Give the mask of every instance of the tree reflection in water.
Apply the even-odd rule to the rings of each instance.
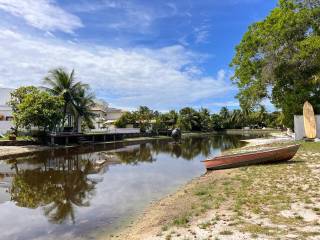
[[[100,172],[106,167],[96,163],[100,160],[106,160],[112,162],[120,161],[124,163],[136,165],[140,162],[147,162],[151,163],[156,161],[156,156],[161,153],[167,154],[175,158],[181,158],[187,160],[191,160],[200,155],[207,157],[214,151],[218,149],[226,149],[241,146],[240,140],[241,136],[219,135],[204,137],[194,137],[182,139],[181,143],[176,143],[170,140],[165,141],[159,140],[130,146],[105,152],[101,146],[81,149],[77,148],[68,150],[55,152],[54,151],[36,154],[26,158],[8,161],[12,166],[16,173],[13,178],[10,190],[11,198],[17,206],[31,208],[35,208],[42,207],[44,213],[48,218],[50,222],[57,223],[62,223],[69,220],[75,224],[75,207],[88,207],[95,192],[95,181],[88,178],[88,174]]]
[[[75,223],[74,207],[77,206],[82,207],[89,206],[89,202],[94,193],[95,185],[96,183],[86,177],[92,169],[93,165],[90,160],[79,160],[77,155],[67,159],[54,159],[43,161],[44,167],[39,167],[32,170],[28,169],[20,170],[16,161],[13,165],[16,171],[16,175],[13,179],[10,191],[12,201],[15,201],[17,205],[21,207],[34,208],[43,207],[44,213],[52,223],[61,223],[68,219]]]
[[[243,137],[240,135],[212,135],[214,136],[202,137],[204,136],[187,138],[182,139],[181,143],[177,143],[172,141],[168,141],[158,140],[138,145],[132,146],[124,151],[116,151],[114,154],[119,158],[121,162],[135,165],[141,162],[151,162],[156,161],[155,156],[161,153],[166,153],[173,157],[177,158],[181,157],[186,160],[191,160],[200,154],[206,157],[211,156],[213,149],[219,149],[223,150],[242,146],[244,144],[239,141]]]
[[[116,151],[115,154],[120,160],[122,162],[127,164],[131,164],[135,165],[139,162],[152,162],[156,160],[153,156],[151,149],[152,144],[154,143],[143,143],[141,144],[132,146],[125,149],[125,151]]]

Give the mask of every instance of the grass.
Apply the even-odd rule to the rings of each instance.
[[[241,231],[250,233],[256,236],[262,235],[273,236],[278,234],[278,230],[277,228],[273,228],[264,226],[262,226],[255,224],[245,224],[241,229]]]
[[[27,136],[19,136],[15,139],[17,140],[24,141],[33,141],[34,139],[33,137]],[[0,141],[5,141],[9,140],[9,136],[5,136],[1,138],[0,136]]]
[[[252,166],[229,170],[227,174],[222,175],[217,179],[212,172],[213,177],[209,174],[205,180],[199,182],[185,192],[186,201],[191,203],[180,209],[178,217],[174,218],[168,226],[187,226],[194,217],[201,216],[205,213],[211,210],[229,209],[231,213],[228,220],[230,223],[237,222],[228,226],[232,228],[249,233],[253,236],[265,235],[270,236],[281,236],[287,233],[288,229],[301,229],[291,231],[302,238],[309,236],[314,236],[314,231],[301,231],[302,228],[309,226],[318,226],[313,223],[309,223],[304,220],[304,217],[297,214],[292,217],[286,217],[280,214],[284,210],[294,211],[290,209],[293,203],[307,204],[305,207],[320,215],[320,208],[314,205],[320,197],[320,186],[318,183],[317,175],[313,173],[309,164],[320,165],[320,156],[314,155],[320,152],[320,143],[300,142],[301,148],[291,163]],[[257,216],[262,219],[268,219],[267,223],[256,224],[251,220],[252,216]],[[202,229],[209,229],[216,223],[210,222],[205,222],[197,226]],[[282,145],[282,143],[269,144],[270,147]],[[275,226],[285,226],[285,228],[279,228]]]
[[[220,235],[233,235],[233,232],[228,230],[223,230],[225,231],[222,231],[221,230]]]

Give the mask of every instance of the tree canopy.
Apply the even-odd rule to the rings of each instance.
[[[262,21],[252,24],[244,35],[240,43],[236,48],[236,53],[230,65],[235,68],[233,80],[238,86],[240,91],[238,97],[242,109],[251,109],[258,105],[264,98],[270,98],[273,104],[283,112],[284,118],[284,122],[287,126],[292,127],[294,114],[301,114],[303,103],[307,100],[313,104],[316,112],[320,112],[320,20],[320,2],[317,0],[280,0],[276,8]]]
[[[38,90],[33,92],[26,95],[21,103],[17,107],[17,112],[15,113],[15,117],[16,121],[20,123],[22,127],[27,127],[36,126],[45,130],[53,130],[56,126],[61,120],[63,116],[61,110],[63,106],[63,100],[61,97],[53,96],[48,93],[43,91]]]

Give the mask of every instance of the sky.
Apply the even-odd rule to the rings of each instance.
[[[216,113],[223,105],[231,109],[238,108],[238,102],[234,97],[237,93],[237,88],[230,80],[234,70],[228,66],[235,52],[235,48],[250,24],[263,19],[276,5],[277,0],[124,0],[0,0],[0,86],[13,88],[29,85],[42,86],[44,78],[50,69],[62,67],[68,71],[75,70],[76,80],[89,84],[98,99],[104,99],[112,106],[130,110],[142,105],[162,111],[190,106],[196,108],[205,107]]]

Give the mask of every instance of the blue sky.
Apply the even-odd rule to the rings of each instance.
[[[73,1],[51,0],[0,0],[0,86],[11,87],[34,84],[42,86],[42,79],[51,68],[64,67],[68,70],[75,69],[77,79],[90,84],[97,97],[105,100],[113,106],[128,109],[133,109],[140,105],[145,105],[162,111],[189,106],[198,108],[202,106],[217,112],[222,106],[237,108],[239,103],[234,98],[237,92],[236,87],[229,82],[233,71],[228,66],[234,53],[234,49],[251,23],[261,20],[276,6],[276,0],[180,0],[176,1],[156,0],[152,1],[142,0],[77,0]]]

